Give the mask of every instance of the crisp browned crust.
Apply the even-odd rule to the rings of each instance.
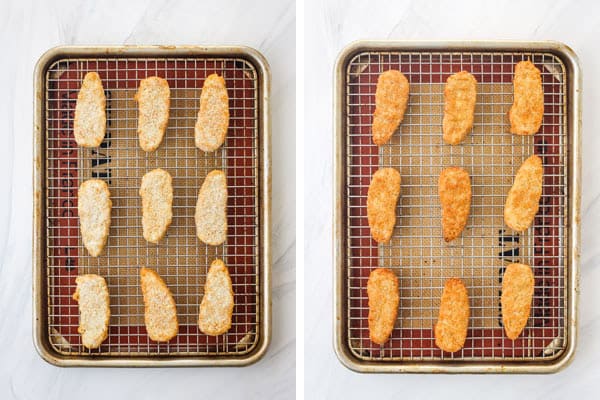
[[[227,185],[225,173],[223,171],[213,170],[206,177],[199,191],[196,208],[195,219],[197,231],[197,237],[203,242],[207,244],[216,246],[225,242],[227,235]]]
[[[399,291],[397,278],[391,270],[383,268],[378,268],[371,271],[367,285],[367,291],[369,302],[369,315],[368,317],[370,340],[377,344],[384,344],[390,336],[395,324],[399,302]]]
[[[401,177],[398,171],[393,168],[382,168],[374,173],[368,190],[367,203],[367,215],[372,237],[379,243],[385,243],[389,241],[392,235],[396,219],[396,206],[400,193]]]
[[[78,332],[81,334],[82,343],[86,348],[93,349],[98,348],[108,335],[108,327],[110,316],[110,305],[109,294],[106,282],[103,277],[94,274],[80,275],[76,279],[76,290],[73,295],[73,299],[79,303],[79,314],[80,312]]]
[[[378,79],[375,97],[376,106],[373,118],[372,132],[373,136],[373,142],[378,145],[382,145],[387,143],[403,119],[408,102],[409,94],[409,83],[406,77],[400,71],[394,70],[389,70],[382,73]]]
[[[152,243],[158,243],[165,235],[172,221],[172,212],[173,192],[171,175],[166,171],[160,168],[149,172],[144,175],[139,192],[142,199],[142,217],[143,235],[146,240]]]
[[[211,74],[204,82],[200,98],[200,107],[196,124],[195,125],[195,146],[206,152],[212,152],[219,148],[225,140],[229,124],[229,99],[226,86],[225,81],[222,77],[216,74]]]
[[[471,195],[471,184],[468,172],[461,168],[457,167],[450,167],[442,170],[439,179],[439,193],[442,210],[442,229],[444,240],[448,242],[458,237],[466,225],[470,211]]]
[[[508,265],[502,279],[502,293],[501,297],[502,315],[503,323],[506,334],[511,340],[515,340],[520,334],[526,325],[530,314],[531,303],[534,291],[534,276],[532,270],[528,265],[515,263]]]
[[[505,205],[504,212],[504,218],[505,222],[511,229],[521,232],[529,228],[533,221],[538,211],[540,198],[542,193],[543,177],[543,170],[542,161],[540,157],[536,155],[532,155],[522,164],[517,173],[512,187],[509,191]]]
[[[204,294],[200,307],[198,324],[201,331],[208,335],[216,336],[226,333],[231,327],[231,323],[234,305],[234,296],[231,279],[226,266],[221,259],[216,259],[212,263],[207,275],[206,280]]]
[[[462,71],[450,76],[447,80],[444,92],[445,100],[443,123],[443,140],[447,143],[453,145],[461,143],[465,138],[472,128],[473,124],[477,90],[477,82],[473,75],[466,71]]]
[[[544,106],[544,96],[540,70],[534,64],[529,61],[523,61],[516,64],[513,82],[514,90],[513,104],[509,112],[509,117],[511,125],[511,133],[522,135],[533,135],[539,130],[543,120]]]
[[[470,312],[468,295],[467,290],[462,281],[457,278],[451,278],[446,281],[441,299],[438,320],[434,329],[436,345],[442,350],[448,352],[455,352],[461,349],[464,345],[467,335]]]
[[[150,338],[155,341],[163,342],[168,341],[177,335],[178,331],[178,322],[176,305],[171,292],[163,280],[154,270],[143,267],[140,270],[140,275],[142,291],[145,308],[144,318],[147,331]]]
[[[85,76],[81,87],[77,97],[73,127],[75,140],[78,145],[84,147],[98,147],[105,137],[106,125],[106,100],[101,80],[97,72],[88,72]]]
[[[97,179],[90,179],[81,184],[78,191],[78,211],[82,240],[90,255],[96,257],[100,255],[107,241],[109,233],[111,221],[111,213],[112,203],[108,186],[104,181]]]
[[[162,78],[153,76],[141,80],[138,90],[134,97],[138,104],[139,109],[138,126],[137,133],[138,131],[140,147],[144,150],[148,152],[156,150],[162,141],[168,123],[170,104],[170,89],[167,80]]]

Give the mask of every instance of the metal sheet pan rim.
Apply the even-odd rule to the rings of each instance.
[[[362,40],[349,43],[339,54],[334,67],[333,101],[334,127],[333,155],[334,159],[333,190],[333,255],[334,267],[333,292],[335,297],[333,315],[333,348],[340,362],[350,370],[363,373],[529,373],[533,374],[554,373],[563,369],[572,362],[576,350],[579,291],[581,169],[581,109],[582,75],[579,59],[572,49],[565,44],[557,41],[469,40],[436,41],[426,40]],[[559,55],[566,64],[569,76],[568,93],[567,101],[570,105],[568,129],[569,140],[569,193],[568,260],[569,275],[568,286],[567,322],[568,340],[565,348],[560,356],[547,362],[536,363],[498,362],[420,362],[416,363],[368,362],[356,359],[349,350],[345,342],[345,307],[343,303],[344,269],[343,205],[345,201],[343,188],[344,166],[342,155],[344,135],[343,129],[343,68],[349,61],[351,56],[361,51],[374,51],[387,49],[394,51],[511,51],[547,51]]]
[[[270,105],[271,77],[270,66],[262,54],[253,48],[245,46],[205,46],[187,45],[167,46],[163,45],[143,46],[118,46],[57,46],[46,51],[39,59],[34,70],[33,199],[32,253],[33,341],[35,349],[44,360],[53,365],[64,367],[168,367],[245,366],[255,363],[265,355],[271,339],[271,166],[271,124]],[[43,185],[43,126],[44,72],[57,57],[100,56],[121,56],[125,57],[140,56],[172,57],[193,56],[212,56],[232,56],[239,55],[249,58],[257,69],[261,95],[259,99],[261,128],[259,179],[260,184],[259,203],[259,216],[261,223],[259,238],[261,248],[260,261],[260,269],[257,273],[262,277],[259,288],[262,295],[260,307],[261,321],[259,325],[260,335],[259,341],[251,352],[240,356],[224,357],[173,356],[167,357],[146,356],[126,357],[92,357],[64,356],[54,352],[47,340],[46,326],[42,319],[44,314],[43,281],[44,276],[42,254],[43,239],[42,220],[44,199],[42,195]]]

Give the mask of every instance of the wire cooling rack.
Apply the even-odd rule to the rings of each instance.
[[[45,77],[45,100],[46,214],[47,332],[52,347],[60,354],[71,356],[148,356],[165,355],[237,356],[249,353],[259,341],[261,317],[259,303],[259,221],[258,76],[254,64],[243,58],[186,57],[128,58],[64,58],[51,63]],[[110,292],[111,316],[108,337],[97,350],[83,348],[77,329],[79,320],[77,303],[72,299],[76,275],[94,272],[106,278]],[[230,126],[225,144],[214,153],[204,153],[194,147],[194,129],[203,81],[211,72],[224,76],[230,100]],[[108,183],[113,204],[110,234],[104,251],[98,258],[90,257],[82,243],[77,212],[77,187],[89,178],[103,179]],[[168,80],[171,91],[170,121],[162,143],[156,152],[146,153],[139,147],[137,131],[137,103],[133,100],[140,80],[149,76],[159,76]],[[235,304],[231,328],[228,333],[215,337],[202,334],[197,327],[199,305],[202,298],[205,278],[210,263],[217,257],[225,260],[232,278]],[[180,327],[179,335],[167,343],[157,343],[148,338],[143,321],[144,309],[139,279],[140,266],[153,267],[163,278],[175,297]],[[198,191],[205,177],[213,169],[223,169],[228,177],[228,235],[226,243],[216,247],[203,244],[196,237],[194,215]],[[84,75],[90,71],[98,71],[106,93],[107,128],[105,140],[98,149],[79,148],[75,143],[72,131],[77,94]],[[156,168],[163,168],[173,176],[173,222],[158,246],[147,242],[142,238],[140,186],[142,175]]]
[[[346,323],[345,339],[352,354],[361,361],[523,361],[555,359],[566,347],[566,234],[568,161],[566,85],[568,77],[562,62],[555,54],[540,52],[426,52],[362,51],[354,55],[345,66],[343,128],[345,139],[345,240],[346,246],[344,303]],[[539,212],[531,228],[523,234],[514,233],[503,224],[503,209],[506,196],[521,163],[532,154],[541,155],[544,166],[543,192]],[[544,121],[536,136],[510,135],[507,113],[512,103],[514,65],[521,60],[530,60],[541,70],[544,94]],[[372,143],[371,131],[377,77],[387,69],[399,69],[410,81],[410,100],[403,122],[388,144],[378,147]],[[447,76],[462,70],[470,71],[478,81],[474,127],[461,146],[451,146],[442,142],[443,92]],[[436,347],[433,332],[444,282],[451,277],[461,277],[469,290],[471,315],[465,347],[456,353],[445,353]],[[402,174],[402,186],[393,238],[388,244],[379,245],[371,238],[366,213],[367,190],[373,173],[380,167],[394,167]],[[513,342],[503,332],[500,303],[501,281],[505,266],[511,262],[522,262],[532,266],[535,276],[535,289],[530,318],[521,336]],[[437,180],[443,167],[460,166],[470,173],[472,184],[471,214],[462,236],[448,244],[442,239]],[[367,283],[370,271],[377,267],[391,268],[398,277],[401,297],[396,324],[389,341],[381,346],[369,341]]]

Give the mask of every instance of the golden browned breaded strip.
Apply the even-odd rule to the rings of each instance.
[[[224,78],[216,74],[212,74],[204,81],[200,99],[200,107],[196,124],[195,125],[195,146],[206,152],[212,152],[219,148],[225,140],[227,131],[229,124],[229,99]]]
[[[199,319],[198,322],[200,330],[207,335],[217,336],[225,333],[230,329],[234,304],[234,296],[231,279],[227,268],[221,259],[215,259],[212,263],[208,272],[206,279],[204,294],[200,307]]]
[[[144,175],[139,192],[142,199],[142,217],[143,235],[146,240],[152,243],[157,243],[165,236],[166,232],[172,221],[172,212],[173,192],[171,175],[166,171],[160,168],[149,172]]]
[[[227,183],[224,171],[214,170],[208,174],[200,188],[196,208],[195,219],[197,231],[197,237],[204,243],[215,246],[225,242],[227,235]]]
[[[522,135],[532,135],[538,132],[543,121],[544,105],[544,96],[540,71],[534,64],[529,61],[523,61],[516,64],[514,76],[513,80],[514,92],[513,104],[509,112],[509,117],[511,125],[511,133]]]
[[[76,290],[73,295],[73,299],[79,303],[79,312],[80,314],[78,332],[81,334],[83,346],[90,349],[98,348],[108,335],[108,327],[110,316],[110,305],[109,294],[106,282],[103,277],[93,274],[87,274],[76,277]]]
[[[368,317],[370,340],[377,344],[384,344],[390,336],[395,324],[399,302],[399,291],[397,278],[391,270],[383,268],[378,268],[371,271],[367,285],[367,291],[369,303],[369,315]]]
[[[393,168],[380,168],[373,176],[368,190],[367,201],[367,215],[372,237],[379,243],[385,243],[389,241],[392,235],[396,219],[396,206],[400,193],[401,177],[398,171]]]
[[[145,309],[144,319],[146,328],[150,339],[161,342],[168,341],[177,335],[178,331],[178,325],[176,305],[171,292],[163,280],[154,270],[142,267],[140,271],[141,284]]]
[[[470,211],[471,195],[471,182],[468,172],[461,168],[457,167],[450,167],[442,170],[439,179],[439,193],[442,210],[442,229],[444,240],[448,242],[458,237],[466,225]]]
[[[111,222],[111,213],[112,203],[108,186],[104,181],[97,179],[90,179],[81,184],[78,191],[78,212],[83,243],[91,256],[97,257],[102,251],[107,241]]]
[[[466,71],[462,71],[450,76],[447,80],[444,92],[445,100],[443,123],[443,140],[447,143],[453,145],[461,143],[472,128],[473,124],[477,90],[477,82],[474,76]]]
[[[169,117],[170,99],[170,89],[167,80],[162,78],[153,76],[141,80],[138,90],[134,98],[138,103],[139,110],[138,127],[139,142],[142,149],[148,152],[156,150],[162,141],[167,125]]]
[[[88,147],[98,147],[105,137],[106,125],[106,114],[105,110],[106,104],[106,99],[101,80],[97,72],[88,72],[85,76],[81,87],[77,97],[74,120],[74,136],[76,141],[79,146]]]
[[[504,210],[504,218],[505,222],[511,229],[521,232],[526,230],[531,225],[538,210],[540,198],[542,193],[543,177],[543,170],[542,161],[540,157],[536,155],[532,155],[522,164],[517,173],[513,185],[508,194]]]
[[[470,313],[468,293],[466,288],[461,280],[457,278],[451,278],[446,281],[443,291],[441,299],[438,320],[434,329],[436,345],[442,350],[448,352],[455,352],[461,349],[465,342],[467,334]]]
[[[409,83],[406,77],[400,71],[394,70],[389,70],[382,73],[378,79],[375,97],[376,106],[373,118],[372,132],[373,136],[373,142],[378,145],[382,145],[387,143],[403,119],[408,102],[409,94]]]
[[[520,334],[526,325],[530,314],[531,303],[534,291],[534,276],[531,269],[528,265],[515,263],[508,265],[502,279],[502,289],[501,300],[503,324],[506,334],[510,339],[515,340]]]

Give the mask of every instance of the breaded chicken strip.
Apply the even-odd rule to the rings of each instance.
[[[228,194],[227,187],[226,176],[223,171],[213,170],[206,177],[199,191],[196,207],[195,219],[197,231],[197,237],[203,242],[210,245],[216,246],[225,242],[227,237],[227,198]]]
[[[88,72],[85,76],[81,87],[77,97],[74,120],[74,134],[75,140],[79,146],[86,147],[98,147],[104,139],[106,130],[106,99],[101,79],[97,72]]]
[[[139,112],[137,133],[138,131],[140,147],[147,152],[156,150],[162,142],[168,122],[170,109],[170,90],[168,82],[164,79],[159,77],[153,76],[141,80],[138,91],[134,98],[138,102]]]
[[[509,117],[511,125],[511,133],[522,135],[532,135],[538,132],[543,121],[544,105],[544,96],[540,70],[534,64],[529,61],[523,61],[516,64],[513,82],[514,90],[513,104],[509,112]]]
[[[451,278],[446,281],[441,299],[438,319],[434,330],[436,346],[442,350],[448,352],[455,352],[461,349],[464,345],[466,339],[470,314],[469,300],[467,290],[462,281],[457,278]]]
[[[504,210],[504,219],[506,224],[512,229],[519,232],[527,230],[532,223],[538,211],[540,198],[542,193],[543,177],[543,170],[542,161],[540,157],[536,155],[532,155],[522,164],[517,173],[513,185],[508,194]]]
[[[382,168],[375,172],[373,176],[368,190],[367,201],[367,215],[372,237],[379,243],[387,243],[391,238],[396,220],[396,206],[400,193],[401,177],[398,171],[393,168]]]
[[[466,71],[462,71],[448,77],[444,92],[445,100],[443,123],[443,138],[446,143],[453,145],[461,143],[472,129],[473,125],[477,91],[476,88],[477,82],[473,75]]]
[[[231,279],[227,267],[222,260],[217,259],[212,262],[206,278],[204,294],[200,307],[199,320],[198,322],[200,330],[205,334],[215,336],[226,333],[231,327],[234,304],[234,294]]]
[[[212,74],[205,79],[200,98],[200,107],[195,128],[195,146],[206,152],[212,152],[219,148],[225,140],[229,124],[229,99],[224,78],[216,74]]]
[[[90,349],[98,348],[108,335],[108,326],[111,313],[110,314],[109,294],[107,284],[103,277],[93,274],[87,274],[76,277],[76,282],[77,286],[72,298],[79,303],[79,311],[80,315],[78,331],[81,335],[83,346]]]
[[[155,341],[164,342],[169,341],[178,334],[178,323],[176,305],[173,296],[171,292],[161,277],[154,270],[143,267],[140,270],[140,275],[142,291],[145,308],[144,318],[147,331],[150,338]]]
[[[112,202],[108,185],[104,181],[97,179],[90,179],[81,184],[78,191],[78,212],[83,243],[90,255],[96,257],[100,255],[107,241],[111,223],[111,218]]]
[[[370,339],[373,343],[380,344],[384,344],[388,339],[393,329],[396,320],[399,302],[399,296],[398,279],[391,270],[383,268],[378,268],[371,271],[367,285],[367,291],[369,302],[369,314],[368,318]]]
[[[508,265],[502,279],[502,293],[501,297],[502,315],[503,323],[506,334],[510,339],[515,340],[520,334],[526,325],[529,317],[532,299],[534,291],[534,276],[532,270],[528,265],[515,263]]]
[[[470,211],[471,195],[471,182],[468,172],[461,168],[457,167],[450,167],[442,170],[439,179],[439,193],[442,210],[442,229],[444,240],[447,242],[452,241],[460,235],[466,225]]]
[[[408,102],[409,94],[409,83],[406,77],[400,71],[394,70],[389,70],[384,72],[379,76],[375,96],[376,107],[373,117],[372,133],[374,144],[381,145],[387,143],[403,119]]]
[[[142,198],[142,219],[143,235],[146,240],[152,243],[158,243],[165,235],[172,221],[172,213],[173,191],[171,174],[164,170],[159,168],[145,174],[142,181],[139,193]]]

